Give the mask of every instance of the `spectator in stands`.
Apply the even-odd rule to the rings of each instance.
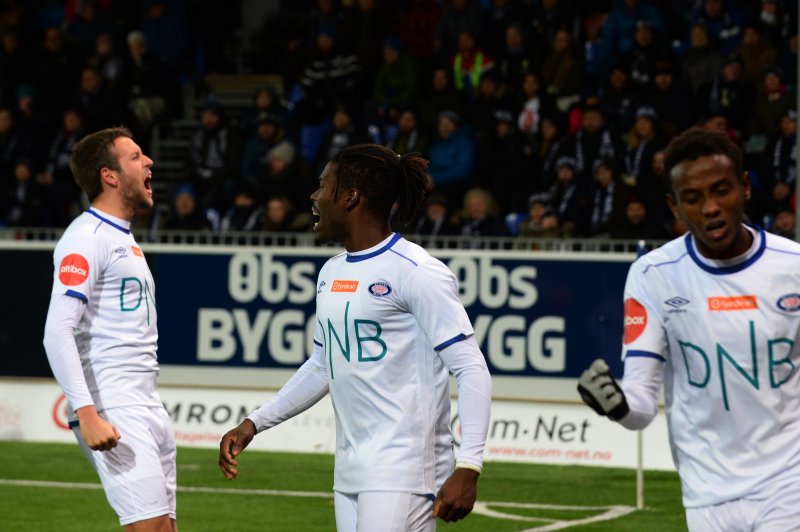
[[[299,215],[295,215],[294,209],[288,198],[284,196],[271,196],[266,199],[263,215],[263,222],[261,230],[265,232],[299,232],[309,230],[313,224],[313,220],[310,214],[302,213]]]
[[[358,131],[354,123],[353,114],[346,108],[341,106],[334,111],[332,121],[332,127],[325,132],[321,141],[316,161],[314,174],[318,176],[330,160],[343,149],[348,146],[361,143],[367,140]]]
[[[497,70],[493,68],[483,73],[475,97],[468,102],[468,122],[471,127],[476,143],[481,143],[493,136],[495,128],[495,115],[498,110],[509,110],[508,101],[500,94],[500,80]]]
[[[62,126],[50,144],[50,148],[44,172],[38,176],[38,181],[43,189],[43,220],[45,225],[49,227],[66,227],[71,220],[80,213],[82,209],[78,202],[81,192],[74,180],[69,166],[69,162],[73,147],[84,136],[85,132],[81,115],[74,109],[67,109],[63,114]]]
[[[374,0],[357,0],[352,8],[344,12],[343,20],[339,34],[342,36],[344,48],[358,56],[362,69],[364,77],[368,82],[374,80],[384,53],[382,46],[387,38],[390,28],[398,18],[396,3]],[[368,90],[373,87],[367,85]],[[399,40],[395,43],[399,46]]]
[[[463,94],[453,88],[452,81],[451,69],[443,66],[434,67],[431,77],[431,83],[419,99],[420,117],[420,125],[422,129],[430,132],[430,136],[434,137],[438,129],[438,115],[445,111],[452,111],[459,116],[466,116],[466,102]]]
[[[643,240],[668,240],[671,236],[670,231],[665,227],[652,219],[644,202],[635,195],[630,195],[627,200],[625,208],[625,218],[617,227],[610,231],[610,237],[616,239]]]
[[[430,141],[428,135],[419,125],[416,111],[412,107],[407,107],[400,110],[397,122],[396,133],[387,139],[386,145],[396,153],[403,155],[409,153],[417,152],[427,157],[430,146]]]
[[[772,137],[769,154],[771,158],[766,185],[770,187],[778,182],[785,182],[791,189],[795,185],[797,170],[797,111],[793,107],[786,110],[780,121],[780,131]]]
[[[578,27],[577,15],[574,4],[568,1],[554,0],[543,0],[534,4],[528,9],[531,13],[527,26],[527,31],[530,38],[529,48],[533,55],[532,69],[537,70],[541,67],[545,57],[549,54],[557,32],[562,29],[573,30]],[[574,33],[572,37],[578,37]]]
[[[407,5],[398,27],[398,36],[414,58],[426,62],[430,61],[434,53],[434,34],[440,14],[440,8],[436,0],[413,0]]]
[[[423,209],[415,225],[409,229],[410,232],[421,237],[420,244],[424,247],[430,247],[434,244],[437,237],[444,237],[458,235],[459,228],[453,224],[447,199],[442,195],[433,193],[429,196],[426,201]]]
[[[666,60],[670,54],[669,50],[659,42],[659,36],[650,22],[645,19],[636,20],[632,47],[620,57],[620,61],[627,66],[631,81],[641,90],[650,86],[653,82],[656,63],[660,60]]]
[[[280,97],[275,88],[271,84],[256,88],[252,98],[252,105],[242,113],[240,120],[240,124],[244,137],[248,138],[255,134],[258,127],[262,121],[263,117],[268,115],[275,120],[277,125],[283,129],[287,126],[287,111],[281,101]]]
[[[35,64],[35,84],[40,103],[46,108],[47,112],[57,116],[61,114],[67,105],[79,78],[80,63],[72,47],[66,42],[62,30],[56,27],[49,27],[44,32],[43,44]]]
[[[650,166],[644,168],[644,172],[639,175],[633,190],[633,194],[642,201],[648,214],[650,221],[666,228],[673,228],[675,223],[673,215],[666,201],[666,196],[668,192],[667,180],[664,174],[664,152],[662,147],[653,153]],[[669,236],[673,236],[671,232]]]
[[[557,177],[557,171],[556,164],[560,157],[566,155],[568,140],[563,131],[563,121],[557,112],[543,113],[538,133],[532,137],[532,147],[535,160],[533,167],[534,171],[538,168],[538,174],[532,174],[528,189],[537,192],[545,191],[554,183]]]
[[[443,61],[450,59],[457,52],[461,33],[465,32],[477,39],[482,35],[481,31],[483,26],[483,15],[478,4],[472,0],[447,0],[443,3],[440,16],[434,31],[434,50],[438,60]]]
[[[654,83],[645,91],[642,99],[648,106],[652,107],[659,119],[659,128],[666,141],[691,125],[702,110],[694,107],[698,104],[692,101],[692,95],[690,87],[676,73],[673,61],[664,60],[656,63],[654,75]]]
[[[594,164],[593,171],[594,177],[593,194],[593,204],[591,216],[591,236],[607,237],[621,225],[624,220],[626,202],[629,195],[629,189],[621,179],[614,161],[600,158]]]
[[[705,91],[708,95],[704,108],[711,112],[721,112],[727,119],[729,126],[736,132],[736,136],[740,138],[745,135],[752,112],[755,94],[755,90],[752,84],[743,79],[743,66],[741,60],[737,55],[726,57],[721,71],[709,88]]]
[[[105,33],[116,35],[118,28],[113,18],[104,6],[96,0],[87,0],[78,3],[74,18],[68,22],[65,28],[66,36],[77,45],[77,52],[81,63],[85,62],[93,53],[97,37]]]
[[[627,68],[620,62],[611,67],[608,77],[599,95],[600,99],[599,104],[602,108],[609,128],[615,135],[622,135],[633,125],[636,107],[641,97],[633,87]]]
[[[443,111],[438,118],[438,136],[432,145],[429,152],[429,164],[428,171],[432,178],[435,191],[443,194],[452,205],[460,203],[466,190],[470,185],[472,176],[474,156],[474,147],[470,132],[467,126],[462,125],[460,116],[451,111]]]
[[[522,79],[525,74],[534,70],[534,56],[524,37],[521,23],[513,23],[506,29],[504,41],[505,45],[498,50],[495,62],[495,69],[499,74],[501,85],[500,90],[508,99],[515,99],[519,97],[522,85]]]
[[[626,136],[626,151],[624,159],[624,180],[628,185],[633,186],[637,184],[639,178],[647,169],[652,167],[652,161],[654,153],[663,146],[664,142],[657,129],[658,121],[658,116],[652,107],[640,107],[636,113],[636,119],[633,126]]]
[[[789,91],[785,82],[782,70],[776,66],[771,66],[762,76],[755,99],[753,111],[748,131],[751,139],[757,135],[763,137],[762,146],[766,147],[767,138],[773,138],[779,134],[781,127],[781,121],[788,111],[796,106],[796,98],[794,93]]]
[[[795,17],[797,16],[797,5],[781,0],[762,0],[760,3],[760,10],[758,14],[758,19],[764,30],[764,35],[776,46],[787,41],[792,33],[796,34],[797,21]],[[787,4],[792,8],[788,10],[784,4]]]
[[[116,98],[123,97],[122,92],[122,81],[125,77],[125,62],[118,53],[115,38],[111,33],[101,33],[96,39],[94,52],[87,62],[86,66],[96,70],[100,73],[102,79],[102,83],[106,90]]]
[[[212,229],[211,223],[205,215],[197,200],[197,193],[195,187],[190,183],[183,183],[175,188],[170,214],[163,224],[162,229],[167,230],[185,231],[208,230]]]
[[[760,83],[765,72],[777,62],[777,50],[763,33],[763,29],[758,23],[751,23],[744,27],[742,44],[737,53],[742,60],[743,70],[743,79],[751,84],[756,85]]]
[[[485,50],[493,57],[497,57],[497,53],[504,47],[504,42],[507,30],[510,26],[524,19],[524,11],[526,8],[513,1],[507,0],[490,0],[488,7],[487,2],[483,2],[481,7],[484,11],[482,36],[482,40]]]
[[[21,43],[19,34],[17,29],[10,27],[0,30],[0,106],[11,106],[15,104],[17,88],[24,83],[32,83],[35,64],[33,56]]]
[[[411,60],[402,49],[399,38],[392,36],[386,39],[383,44],[383,60],[378,68],[373,87],[373,99],[379,113],[382,117],[389,108],[398,108],[412,102],[417,90],[417,70]]]
[[[551,52],[546,56],[542,69],[542,77],[546,87],[547,94],[554,99],[558,109],[563,112],[578,100],[584,73],[581,54],[574,44],[571,33],[565,28],[556,31],[551,47]]]
[[[240,175],[241,179],[259,182],[265,180],[269,170],[268,157],[270,150],[284,139],[284,132],[279,118],[269,111],[263,111],[254,122],[254,130],[250,137],[245,141]]]
[[[588,105],[583,110],[581,118],[581,127],[571,140],[569,152],[574,155],[576,179],[584,183],[592,182],[592,169],[595,161],[601,158],[616,161],[622,154],[621,142],[618,136],[614,135],[606,125],[602,109],[596,105]]]
[[[224,120],[222,107],[216,101],[208,101],[201,112],[200,127],[193,132],[190,139],[188,166],[190,175],[194,177],[194,182],[202,208],[212,208],[221,209],[230,197],[229,189],[239,172],[239,142],[235,132]]]
[[[563,237],[558,216],[553,212],[549,206],[549,196],[545,193],[538,193],[530,196],[528,200],[528,212],[527,216],[520,224],[518,236],[521,238],[558,238]]]
[[[481,188],[471,188],[463,197],[463,210],[460,215],[461,223],[460,235],[467,238],[508,236],[504,223],[501,218],[499,210],[494,198],[489,191]],[[465,243],[467,247],[481,247],[476,243],[469,241]]]
[[[497,203],[501,213],[507,213],[521,210],[525,207],[524,198],[533,188],[530,177],[533,173],[533,150],[524,137],[516,130],[514,117],[510,111],[505,109],[498,109],[495,113],[493,130],[489,137],[476,142],[476,157],[475,172],[477,185],[490,191]]]
[[[297,121],[301,124],[318,124],[331,115],[338,104],[351,108],[360,101],[361,94],[362,72],[358,56],[341,50],[336,47],[336,37],[333,31],[324,28],[317,35],[315,52],[306,63],[302,71],[300,82],[305,92],[305,97],[298,103],[296,111]]]
[[[665,29],[661,12],[648,0],[615,0],[613,6],[603,27],[602,38],[602,61],[603,67],[601,72],[606,72],[609,66],[633,47],[636,23],[640,21],[647,21],[656,32],[662,33]]]
[[[575,174],[575,158],[565,156],[558,159],[556,164],[557,174],[557,181],[552,185],[547,194],[550,200],[550,208],[560,219],[565,236],[582,236],[588,233],[589,218],[591,213],[592,206],[590,202],[590,196],[586,186],[578,181]]]
[[[188,52],[188,43],[187,19],[181,11],[181,5],[169,0],[148,0],[145,5],[140,27],[151,53],[158,57],[162,63],[164,73],[170,76],[173,82],[178,82],[179,78],[185,71]]]
[[[32,162],[22,159],[15,164],[13,179],[8,182],[3,182],[3,186],[0,190],[0,226],[21,227],[35,227],[42,224],[42,193],[39,185],[33,177]]]
[[[774,220],[770,232],[777,235],[793,240],[797,240],[795,229],[796,217],[795,212],[790,206],[783,206],[778,208],[774,216]]]
[[[730,54],[740,46],[742,38],[741,29],[744,25],[744,19],[736,2],[728,0],[703,0],[701,5],[694,10],[690,16],[690,24],[701,23],[707,27],[713,43],[724,55]]]
[[[457,49],[451,60],[452,64],[454,87],[459,91],[464,92],[468,99],[475,98],[482,75],[494,66],[493,59],[478,46],[475,34],[462,30],[458,35]]]
[[[715,44],[711,42],[708,28],[702,21],[694,24],[690,30],[690,47],[681,58],[681,72],[684,79],[689,85],[693,93],[693,100],[700,98],[702,88],[711,84],[722,67],[723,56]]]
[[[84,126],[87,131],[96,131],[117,125],[122,122],[123,110],[118,101],[103,85],[100,72],[91,67],[83,67],[81,74],[81,79],[77,91],[73,97],[70,106],[78,111],[83,118]]]
[[[244,182],[240,182],[235,186],[232,205],[225,213],[222,218],[220,228],[222,232],[235,231],[256,231],[260,229],[263,216],[263,212],[259,207],[257,200],[257,194],[254,186],[250,183]]]
[[[12,111],[8,108],[0,107],[0,188],[5,187],[13,178],[17,162],[23,157],[29,158],[32,154],[32,148],[21,134],[15,124],[15,119]]]
[[[517,122],[518,131],[530,140],[538,132],[542,116],[547,113],[552,112],[553,106],[549,97],[543,89],[540,76],[534,72],[529,72],[523,76],[520,101],[516,107],[518,109]]]
[[[14,119],[17,130],[24,143],[30,147],[29,154],[35,173],[40,172],[44,166],[50,140],[55,134],[55,130],[58,124],[41,109],[34,94],[34,86],[26,84],[17,87],[17,102],[14,111]]]
[[[309,190],[313,190],[313,182],[299,171],[295,148],[289,141],[285,140],[273,148],[269,153],[268,157],[269,171],[266,180],[260,188],[260,198],[271,196],[286,196],[299,212],[303,213],[310,212]]]
[[[127,35],[128,55],[123,86],[127,93],[127,105],[133,121],[132,128],[137,139],[141,142],[149,140],[151,129],[154,125],[167,111],[167,104],[163,82],[165,78],[160,61],[148,51],[146,39],[140,31],[133,31]]]

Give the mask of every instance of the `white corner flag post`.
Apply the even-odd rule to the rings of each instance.
[[[643,454],[643,430],[636,431],[637,445],[637,460],[636,483],[636,506],[637,510],[643,510],[645,505],[644,502],[644,477]],[[637,243],[636,251],[637,259],[647,253],[646,242],[640,239]]]

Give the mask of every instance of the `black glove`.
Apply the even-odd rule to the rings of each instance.
[[[578,385],[578,390],[583,401],[597,413],[616,421],[622,418],[630,411],[624,393],[610,373],[609,368],[604,360],[598,359],[593,362],[589,368],[582,373]]]

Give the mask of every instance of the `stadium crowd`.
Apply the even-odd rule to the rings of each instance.
[[[575,0],[297,0],[268,2],[244,17],[256,3],[173,0],[94,0],[40,1],[3,0],[0,9],[0,226],[64,227],[88,205],[71,177],[68,162],[72,146],[84,135],[103,127],[126,124],[147,153],[155,126],[177,118],[200,118],[185,155],[187,174],[172,186],[173,205],[142,223],[162,229],[226,231],[309,231],[311,223],[309,196],[325,163],[346,146],[364,142],[384,144],[400,154],[417,151],[429,159],[429,195],[418,222],[399,231],[424,235],[639,238],[664,240],[683,233],[664,201],[663,148],[672,137],[694,124],[726,132],[741,148],[754,187],[746,219],[778,234],[794,238],[796,161],[797,3],[784,0],[609,0],[585,3]],[[282,84],[257,89],[250,108],[233,116],[212,93],[203,94],[197,117],[182,117],[184,87],[198,86],[206,73],[238,73],[237,53],[249,49],[254,72],[279,73]]]

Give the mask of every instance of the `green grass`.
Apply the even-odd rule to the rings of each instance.
[[[550,466],[490,462],[479,483],[479,501],[486,501],[581,506],[635,505],[635,473],[631,470],[569,466]],[[238,493],[201,493],[178,491],[178,521],[180,531],[330,531],[335,529],[332,498],[286,496]],[[201,487],[213,489],[259,489],[331,493],[333,458],[327,455],[245,452],[240,459],[240,476],[232,482],[224,478],[217,467],[217,451],[180,447],[178,455],[178,488]],[[118,530],[118,521],[100,489],[76,489],[0,484],[0,530],[79,532]],[[98,480],[76,445],[0,442],[0,479],[15,479],[98,484]],[[609,521],[567,528],[583,532],[646,531],[681,531],[686,529],[677,474],[664,472],[646,472],[646,509]],[[510,532],[533,528],[546,523],[514,521],[474,514],[456,524],[439,523],[439,531]],[[553,519],[578,519],[596,515],[599,511],[582,509],[573,510],[490,507],[493,510],[515,515]]]

